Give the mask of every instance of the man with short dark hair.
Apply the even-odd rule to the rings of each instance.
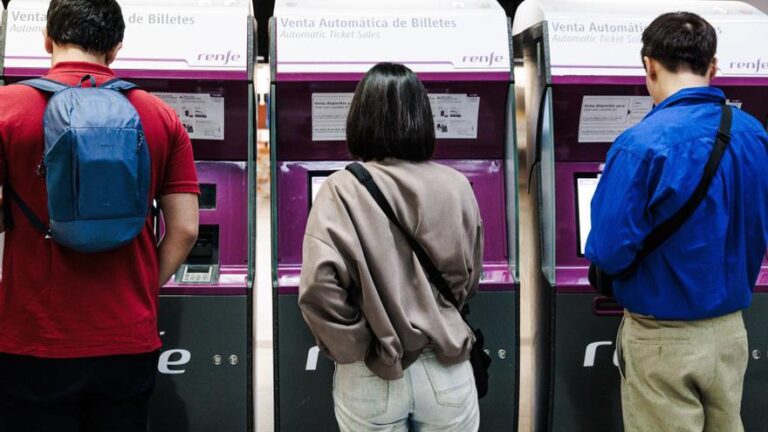
[[[142,232],[126,245],[107,252],[84,254],[61,246],[37,232],[15,201],[4,199],[15,226],[7,230],[0,293],[0,429],[4,432],[142,432],[146,431],[148,401],[154,387],[160,341],[157,325],[158,295],[160,286],[171,277],[189,252],[197,236],[199,191],[190,140],[174,111],[158,99],[139,89],[124,93],[138,113],[151,160],[148,207],[155,198],[164,214],[166,233],[158,248],[149,213]],[[98,86],[115,78],[109,67],[121,47],[125,25],[120,7],[115,0],[51,0],[44,45],[52,57],[52,67],[45,78],[73,86],[89,75]],[[45,170],[40,169],[44,145],[43,117],[49,95],[22,84],[0,88],[0,183],[11,186],[41,220],[48,221]]]
[[[740,412],[744,376],[748,359],[747,336],[740,311],[749,306],[768,238],[768,137],[762,125],[749,115],[733,107],[730,141],[702,203],[670,238],[638,264],[634,271],[614,282],[614,295],[625,308],[625,316],[618,334],[617,350],[622,378],[622,401],[625,431],[743,431]],[[592,230],[587,243],[586,256],[608,274],[620,274],[633,263],[649,233],[673,215],[689,200],[700,181],[716,140],[726,98],[722,91],[709,86],[717,70],[715,28],[696,14],[680,12],[658,16],[643,33],[642,59],[645,65],[647,88],[656,105],[641,123],[623,133],[611,147],[592,205]]]

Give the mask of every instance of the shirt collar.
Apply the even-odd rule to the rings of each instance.
[[[115,75],[113,71],[108,67],[100,64],[85,62],[59,62],[49,70],[48,74],[59,73],[70,73],[74,72],[79,73],[104,75],[111,76]]]
[[[671,106],[680,105],[694,105],[708,103],[724,104],[726,100],[725,94],[721,89],[707,86],[695,87],[682,89],[668,97],[650,111],[646,116],[646,119],[659,111]]]

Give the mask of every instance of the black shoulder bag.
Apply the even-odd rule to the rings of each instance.
[[[716,137],[715,145],[705,166],[703,176],[689,200],[675,213],[668,219],[653,229],[643,243],[643,247],[634,260],[628,267],[618,273],[612,274],[607,273],[592,263],[589,268],[589,281],[591,286],[602,295],[613,296],[613,281],[626,277],[635,272],[640,262],[648,256],[673,235],[692,215],[706,196],[711,183],[720,165],[722,158],[731,138],[732,110],[729,105],[723,105],[721,120]]]
[[[392,208],[368,171],[360,163],[352,163],[346,167],[360,182],[368,191],[389,219],[401,232],[409,243],[426,273],[428,279],[437,289],[441,295],[453,305],[470,328],[474,332],[476,340],[472,347],[469,358],[474,374],[478,398],[483,398],[488,392],[489,375],[488,370],[491,363],[491,356],[484,351],[484,337],[481,330],[473,328],[467,320],[468,312],[466,306],[462,311],[457,300],[452,294],[447,282],[421,245],[406,231],[399,222]]]

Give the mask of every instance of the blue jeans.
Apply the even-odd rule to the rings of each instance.
[[[406,369],[403,378],[391,381],[384,380],[376,376],[362,362],[336,365],[333,393],[336,419],[342,432],[390,431],[395,432],[405,431],[428,432],[434,431],[447,432],[473,432],[479,429],[479,408],[473,373],[469,361],[453,365],[445,365],[439,362],[432,350],[425,350],[416,362]]]

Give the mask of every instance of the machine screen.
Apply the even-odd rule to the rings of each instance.
[[[199,205],[200,209],[216,209],[216,184],[200,184],[200,188]]]
[[[309,205],[310,209],[313,204],[322,185],[329,176],[336,171],[314,171],[309,173],[309,190],[311,194],[311,199]]]
[[[599,178],[599,174],[594,173],[576,175],[577,215],[577,222],[579,249],[578,256],[584,256],[587,238],[591,229],[591,202],[596,190]]]

